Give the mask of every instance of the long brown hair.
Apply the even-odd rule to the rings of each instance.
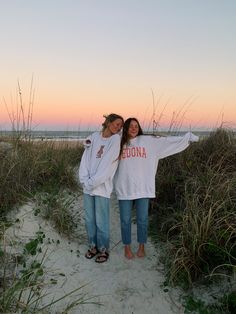
[[[131,121],[135,121],[138,125],[138,129],[139,128],[137,136],[142,135],[143,135],[143,131],[138,120],[134,117],[131,117],[127,119],[126,120],[124,123],[123,128],[121,142],[119,158],[121,156],[123,149],[124,145],[129,143],[128,131],[130,126]]]

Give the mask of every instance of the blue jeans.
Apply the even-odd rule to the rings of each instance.
[[[109,215],[110,199],[100,196],[92,196],[88,194],[84,194],[85,221],[86,229],[88,237],[88,241],[91,248],[93,247],[97,247],[99,251],[103,251],[104,249],[109,250]]]
[[[134,204],[136,209],[137,231],[137,240],[139,244],[143,244],[147,242],[148,219],[149,198],[139,198],[141,199],[131,200],[119,200],[120,217],[121,227],[121,232],[122,240],[123,244],[128,245],[132,244],[131,243],[131,218],[132,208]]]

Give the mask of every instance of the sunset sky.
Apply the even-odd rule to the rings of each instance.
[[[168,128],[173,123],[184,129],[212,129],[222,125],[236,129],[236,0],[230,0],[39,0],[0,0],[0,130],[9,129],[12,125],[9,118],[16,117],[20,102],[17,85],[19,80],[25,116],[28,112],[29,98],[32,76],[34,94],[32,128],[39,130],[91,130],[100,128],[104,114],[115,112],[127,118],[133,116],[139,118],[143,127],[148,128],[152,125],[153,115],[160,129]]]

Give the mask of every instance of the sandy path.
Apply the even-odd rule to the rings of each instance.
[[[56,304],[50,309],[50,313],[62,313],[64,308],[70,303],[82,296],[86,298],[94,297],[88,302],[94,302],[102,304],[85,304],[77,306],[69,311],[69,313],[94,313],[141,314],[145,313],[152,314],[164,314],[183,313],[181,306],[176,302],[177,296],[176,291],[169,293],[164,292],[161,286],[164,280],[161,270],[161,265],[158,265],[158,253],[149,239],[146,249],[147,256],[143,259],[137,257],[132,260],[127,260],[123,255],[123,246],[120,240],[120,228],[118,207],[116,199],[113,196],[111,210],[111,249],[109,261],[103,264],[98,264],[93,260],[88,260],[83,256],[87,249],[85,232],[83,223],[79,232],[83,234],[81,244],[76,241],[70,241],[59,236],[53,229],[50,224],[33,215],[32,206],[29,205],[23,206],[18,214],[20,221],[17,226],[11,227],[8,231],[9,237],[13,237],[21,239],[26,239],[33,235],[40,227],[45,233],[45,239],[52,239],[51,244],[44,243],[43,248],[43,253],[47,248],[47,253],[44,265],[47,270],[47,280],[56,279],[57,285],[49,285],[45,291],[48,295],[44,299],[44,304],[58,298],[83,285],[86,285],[83,289]],[[132,232],[133,234],[134,252],[137,247],[136,240],[136,226],[132,225]],[[82,207],[82,200],[80,196],[77,206],[74,210],[80,211]]]

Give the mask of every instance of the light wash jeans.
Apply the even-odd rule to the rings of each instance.
[[[95,246],[97,247],[99,251],[103,251],[104,249],[109,250],[109,239],[110,235],[109,228],[109,215],[110,199],[100,196],[92,196],[88,194],[84,194],[85,221],[89,244],[91,248]]]
[[[131,217],[133,205],[135,205],[136,210],[137,230],[137,240],[139,244],[143,244],[147,242],[148,219],[149,198],[139,198],[141,199],[131,200],[119,200],[120,217],[121,227],[121,232],[122,240],[123,244],[127,245],[131,244]]]

